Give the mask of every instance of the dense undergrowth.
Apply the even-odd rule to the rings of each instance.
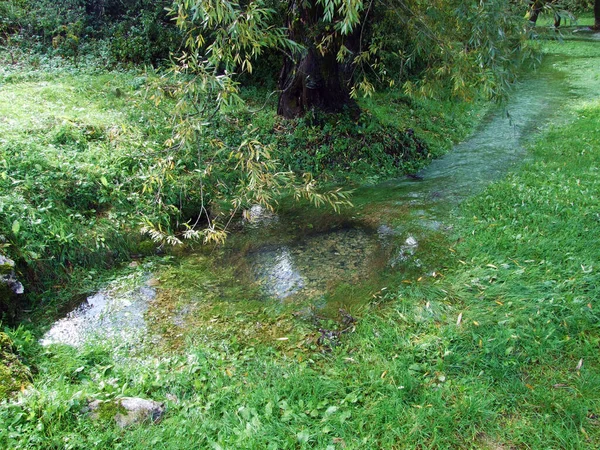
[[[351,312],[360,320],[336,339],[315,332],[315,318],[292,315],[294,306],[278,303],[222,303],[210,296],[197,328],[187,333],[183,346],[165,356],[162,349],[131,359],[128,348],[115,349],[101,343],[79,349],[59,345],[40,349],[25,329],[10,332],[16,345],[35,368],[34,385],[16,401],[0,404],[0,446],[7,448],[253,448],[471,448],[475,449],[544,448],[580,449],[600,447],[600,381],[597,246],[599,228],[600,102],[597,97],[599,52],[595,42],[547,43],[547,53],[582,56],[570,79],[582,95],[565,106],[560,124],[544,132],[531,146],[531,159],[522,167],[461,206],[456,219],[456,236],[440,242],[440,276],[390,281],[388,289],[372,293],[371,299],[361,310]],[[162,423],[121,430],[109,419],[96,423],[80,412],[90,399],[106,400],[131,394],[166,401],[167,413]],[[175,297],[186,297],[186,275],[160,263],[156,269]],[[348,322],[343,316],[339,321],[319,319],[319,326],[332,329]],[[206,273],[194,281],[214,293],[216,288]]]
[[[104,67],[128,66],[144,64],[158,66],[169,60],[170,54],[180,46],[182,37],[164,9],[172,3],[164,0],[157,1],[137,0],[107,0],[100,2],[77,0],[0,0],[0,43],[7,52],[8,63],[16,64],[33,51],[42,59],[46,57],[61,57],[78,66],[85,66],[90,57]]]

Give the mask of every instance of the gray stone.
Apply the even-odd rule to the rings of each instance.
[[[0,275],[7,275],[12,273],[14,268],[15,262],[10,259],[0,254]]]
[[[14,261],[0,254],[0,292],[4,291],[8,291],[8,294],[15,294],[19,295],[24,293],[24,287],[17,279],[14,272],[14,268],[15,264]]]
[[[107,403],[99,400],[95,400],[89,403],[87,409],[94,420],[108,415],[113,416],[115,422],[122,428],[130,427],[129,426],[146,422],[158,423],[162,418],[165,411],[164,404],[151,400],[133,397],[124,397]]]

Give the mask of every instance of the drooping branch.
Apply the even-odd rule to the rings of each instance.
[[[339,11],[339,1],[294,1],[290,3],[287,22],[289,38],[305,47],[303,52],[298,52],[286,59],[280,75],[279,84],[281,92],[278,105],[278,114],[288,118],[298,117],[313,109],[328,113],[339,112],[346,108],[357,110],[357,106],[350,94],[350,62],[353,56],[358,50],[360,33],[358,11],[362,10],[362,1],[353,2],[358,9],[348,9],[346,15],[338,16],[335,11]]]

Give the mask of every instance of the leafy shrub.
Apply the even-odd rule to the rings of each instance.
[[[0,38],[11,39],[11,45],[18,44],[41,53],[51,53],[76,62],[84,51],[104,59],[107,64],[129,63],[157,64],[168,58],[171,52],[176,50],[180,42],[179,34],[164,8],[171,3],[167,1],[152,2],[140,0],[126,1],[108,0],[101,2],[86,0],[41,0],[34,2],[21,0],[17,1],[0,1]],[[108,54],[102,52],[106,45],[109,50]]]
[[[134,16],[127,16],[109,30],[110,53],[113,61],[140,64],[155,64],[168,58],[171,52],[176,50],[180,40],[179,34],[166,15],[163,6],[160,4],[152,10],[145,10]]]
[[[280,148],[285,149],[281,155],[283,162],[297,172],[329,173],[339,180],[351,176],[360,176],[378,174],[381,178],[397,176],[415,169],[420,161],[427,158],[428,152],[426,146],[417,138],[412,130],[401,130],[394,126],[383,124],[366,111],[357,121],[350,114],[330,115],[322,115],[316,114],[293,122],[281,123],[282,130],[277,134],[276,140]]]
[[[306,117],[289,121],[273,116],[271,112],[243,115],[238,115],[238,121],[232,122],[224,121],[214,133],[228,145],[236,145],[235,138],[239,139],[240,122],[249,123],[254,127],[259,140],[265,144],[272,145],[277,149],[276,155],[283,167],[299,174],[309,172],[322,179],[340,182],[345,181],[349,178],[361,179],[365,177],[383,179],[414,171],[430,155],[426,145],[411,129],[401,130],[398,124],[386,124],[366,110],[357,118],[350,113],[333,114],[325,114],[314,111]]]
[[[5,39],[8,35],[19,32],[23,26],[26,16],[26,12],[27,0],[0,0],[0,39]]]

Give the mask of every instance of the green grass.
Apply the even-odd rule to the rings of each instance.
[[[489,107],[483,102],[470,103],[450,100],[413,99],[396,91],[390,92],[379,92],[368,98],[361,100],[364,107],[386,125],[402,124],[405,128],[414,130],[415,134],[424,141],[430,153],[430,158],[435,158],[441,156],[454,144],[466,138],[480,122]]]
[[[156,160],[156,152],[166,137],[162,113],[150,107],[144,95],[146,78],[140,74],[126,73],[99,73],[47,67],[40,68],[22,67],[21,71],[11,67],[3,71],[0,81],[0,230],[10,245],[5,250],[18,264],[29,293],[63,285],[70,275],[80,267],[109,267],[133,253],[139,253],[140,236],[136,231],[142,215],[155,212],[153,193],[142,194],[143,186],[153,166],[145,166],[140,162]]]
[[[169,99],[158,109],[150,99],[147,91],[157,74],[128,71],[105,72],[89,62],[78,68],[56,59],[30,56],[0,70],[0,233],[8,241],[2,250],[17,263],[31,301],[60,304],[70,303],[68,296],[50,302],[48,292],[64,288],[69,280],[82,269],[106,269],[128,259],[130,255],[153,253],[153,245],[138,232],[148,221],[172,233],[181,232],[183,222],[195,221],[202,204],[216,197],[220,203],[233,195],[235,170],[223,170],[202,191],[197,168],[205,168],[195,149],[177,154],[164,147],[170,134]],[[440,103],[429,101],[400,103],[394,107],[398,120],[382,119],[391,114],[383,96],[364,102],[366,110],[358,125],[344,115],[329,119],[286,121],[276,117],[272,104],[256,113],[244,112],[230,120],[222,120],[214,135],[229,148],[237,148],[250,126],[264,144],[274,144],[283,168],[298,172],[313,171],[321,181],[365,183],[415,170],[472,129],[479,118],[484,105]],[[267,93],[250,88],[243,92],[253,109],[261,106]],[[23,305],[6,305],[0,300],[0,314],[7,313],[11,320]],[[215,149],[203,140],[197,144],[207,155]],[[414,128],[417,141],[404,131]],[[429,136],[447,136],[443,141]],[[421,146],[420,138],[432,147]]]
[[[549,130],[532,148],[533,161],[463,206],[462,232],[466,237],[459,249],[465,261],[464,268],[452,275],[452,296],[458,299],[456,314],[460,309],[471,337],[461,344],[461,351],[470,353],[475,373],[480,369],[493,387],[488,390],[511,418],[503,424],[502,440],[536,448],[597,448],[600,442],[596,411],[600,408],[598,346],[600,342],[598,302],[599,277],[597,273],[600,190],[597,171],[600,160],[600,102],[598,98],[584,95],[582,100],[571,105],[564,113],[569,123]],[[569,42],[565,46],[549,45],[548,52],[568,52],[587,56],[571,75],[576,88],[584,92],[598,91],[598,76],[590,69],[600,63],[600,55],[591,42],[586,44]]]
[[[355,315],[359,318],[354,329],[337,339],[319,340],[318,326],[338,330],[342,325],[334,320],[293,316],[294,305],[247,302],[232,290],[226,293],[239,301],[218,304],[213,297],[201,304],[196,323],[176,352],[159,347],[138,359],[127,359],[128,348],[111,349],[101,343],[81,350],[58,346],[39,350],[31,342],[20,345],[22,353],[29,354],[37,369],[32,390],[18,401],[0,404],[0,448],[157,448],[258,448],[535,449],[591,449],[600,447],[600,317],[598,268],[600,224],[600,99],[587,94],[565,106],[561,123],[547,130],[532,143],[528,163],[462,205],[455,218],[455,235],[447,237],[440,277],[404,284],[397,280],[371,297]],[[80,412],[90,398],[105,399],[135,395],[166,402],[167,414],[161,423],[120,430],[108,419],[96,423]],[[207,293],[220,292],[207,275],[213,269],[200,257],[184,272],[173,266],[158,270],[164,294],[185,302],[195,270],[203,273],[194,280]],[[600,56],[594,43],[546,44],[546,52],[586,56],[569,80],[578,88],[592,93],[597,74],[584,68],[598,67]]]

